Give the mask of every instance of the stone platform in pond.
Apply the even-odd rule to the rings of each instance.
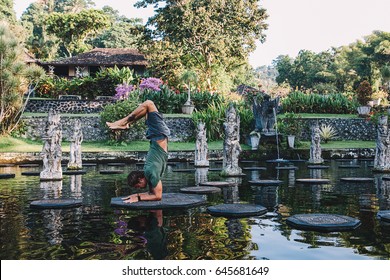
[[[86,174],[86,171],[84,170],[66,170],[68,171],[63,171],[63,175],[81,175]]]
[[[338,168],[343,168],[350,169],[359,168],[362,166],[358,165],[339,165]]]
[[[197,171],[194,169],[172,169],[172,172],[178,172],[187,173],[191,173]]]
[[[330,167],[326,165],[308,165],[307,168],[310,169],[329,169]]]
[[[345,178],[340,178],[340,181],[349,182],[359,183],[374,182],[374,179],[373,178],[363,177],[347,177]]]
[[[270,163],[288,163],[289,161],[290,160],[280,159],[275,159],[271,160],[268,160],[265,162]]]
[[[111,199],[111,206],[120,207],[124,207],[128,209],[139,210],[152,210],[159,209],[188,208],[195,207],[207,204],[207,200],[206,200],[200,195],[194,194],[172,193],[163,193],[162,199],[159,201],[141,201],[133,203],[124,203],[121,197],[115,197]]]
[[[41,200],[37,200],[30,203],[30,207],[33,208],[49,209],[58,208],[67,208],[78,207],[82,205],[82,200],[80,199],[45,199]]]
[[[267,169],[264,167],[243,167],[242,170],[250,171],[265,170]]]
[[[286,219],[287,224],[295,228],[305,230],[309,230],[325,232],[332,232],[347,231],[352,230],[358,227],[361,223],[359,220],[348,216],[339,215],[331,214],[297,214]]]
[[[123,163],[107,163],[107,166],[124,166],[127,164]]]
[[[37,172],[31,171],[33,172],[22,172],[21,175],[26,176],[40,176],[40,172],[39,171]]]
[[[390,176],[384,176],[383,175],[382,180],[389,181],[390,181]]]
[[[221,204],[213,206],[208,207],[207,210],[211,215],[217,216],[232,217],[236,218],[237,217],[241,217],[258,216],[263,215],[267,212],[266,208],[260,205],[246,204],[242,204],[237,203],[233,204]]]
[[[275,185],[279,185],[284,182],[280,180],[252,180],[248,182],[253,185],[263,185],[268,186]]]
[[[298,170],[298,167],[294,166],[279,166],[274,168],[277,170]]]
[[[38,167],[41,165],[37,164],[21,164],[17,166],[20,168],[31,168]]]
[[[4,174],[0,174],[0,179],[4,179],[15,178],[15,174],[9,173],[2,173]]]
[[[181,188],[180,191],[184,193],[195,194],[205,194],[220,193],[221,191],[221,189],[217,187],[197,186],[199,187],[189,187]]]
[[[124,170],[100,170],[100,174],[120,174],[124,173]]]
[[[236,184],[232,182],[222,181],[207,181],[209,182],[203,182],[198,184],[201,186],[218,187],[226,187],[233,186]]]
[[[380,220],[385,222],[390,223],[390,210],[381,210],[383,211],[379,211],[377,214],[377,216],[378,216]]]
[[[329,179],[313,178],[303,178],[299,179],[296,179],[297,184],[298,183],[309,184],[329,184],[330,182],[330,180]]]

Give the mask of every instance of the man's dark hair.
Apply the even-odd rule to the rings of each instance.
[[[145,177],[144,171],[142,171],[136,170],[138,171],[133,171],[128,175],[127,180],[129,186],[132,187],[140,181],[138,180]]]

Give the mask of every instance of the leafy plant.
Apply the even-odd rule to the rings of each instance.
[[[127,100],[120,101],[113,104],[109,104],[105,106],[103,110],[100,114],[101,122],[104,127],[106,127],[111,139],[115,140],[117,142],[125,142],[126,131],[118,130],[120,131],[115,131],[108,129],[108,128],[105,123],[108,122],[113,122],[123,118],[130,114],[133,110],[137,108],[140,102],[139,97],[135,94],[131,94]],[[142,122],[137,122],[131,125],[131,131],[143,131],[145,128],[145,124]]]
[[[357,95],[357,99],[358,103],[362,106],[366,106],[372,95],[372,88],[369,82],[365,80],[361,82],[356,90]]]
[[[324,143],[328,143],[329,141],[337,136],[337,132],[336,131],[332,125],[329,125],[323,124],[320,129],[320,136]]]
[[[299,114],[291,113],[286,113],[280,120],[279,124],[278,125],[279,132],[286,135],[294,135],[298,138],[302,132],[302,126],[301,117]]]

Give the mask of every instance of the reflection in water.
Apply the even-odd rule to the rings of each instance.
[[[390,181],[381,179],[385,176],[381,174],[376,176],[375,177],[375,186],[377,191],[376,194],[378,198],[379,210],[390,210]]]
[[[196,168],[195,173],[195,185],[198,186],[199,186],[200,183],[203,183],[207,181],[208,180],[207,178],[208,172],[208,168]]]
[[[239,202],[239,194],[238,187],[236,184],[235,186],[223,187],[223,195],[224,203],[228,204],[237,203]]]
[[[62,181],[41,181],[40,183],[40,187],[43,192],[43,199],[53,199],[60,198],[62,194]]]
[[[162,210],[150,210],[149,215],[144,215],[133,217],[129,220],[128,224],[128,228],[140,234],[138,237],[144,240],[144,245],[149,253],[151,254],[154,259],[164,259],[168,255],[167,242],[167,235],[166,231],[163,226],[163,215]],[[120,231],[116,230],[116,233],[120,233]]]
[[[82,176],[80,175],[71,175],[70,178],[70,189],[73,197],[76,198],[81,198],[82,196],[81,190],[82,184]]]
[[[110,207],[110,198],[129,193],[126,183],[126,174],[137,167],[134,163],[123,167],[125,174],[101,175],[98,168],[87,168],[87,173],[80,176],[65,176],[62,181],[40,183],[37,177],[21,176],[18,167],[0,168],[0,172],[16,173],[16,179],[2,181],[0,187],[0,209],[1,225],[0,229],[1,259],[209,259],[317,259],[387,259],[390,252],[390,226],[377,220],[377,210],[390,210],[390,182],[382,180],[382,175],[376,175],[375,183],[349,183],[339,181],[343,177],[374,177],[367,164],[357,171],[337,168],[338,164],[332,162],[329,169],[323,170],[323,174],[313,173],[307,169],[305,163],[298,163],[299,170],[278,172],[270,166],[261,175],[265,179],[278,177],[283,183],[279,186],[251,186],[248,181],[259,176],[258,171],[248,171],[245,178],[224,178],[236,184],[232,187],[222,189],[223,193],[207,196],[209,204],[232,203],[253,203],[262,205],[271,210],[277,205],[277,215],[235,219],[210,216],[205,205],[187,210],[164,210],[164,221],[160,222],[155,213],[143,213]],[[285,219],[293,214],[314,212],[333,213],[350,216],[360,219],[362,223],[360,227],[350,232],[326,234],[296,230],[286,224]],[[69,198],[83,198],[83,207],[58,210],[32,210],[28,203],[35,199]],[[162,181],[169,191],[176,192],[184,185],[191,185],[205,178],[205,174],[167,172]],[[312,176],[318,177],[322,176],[331,179],[330,185],[309,185],[295,184],[295,178],[307,178]],[[208,180],[221,181],[216,172],[207,172]],[[179,164],[173,168],[186,168],[187,163]]]
[[[255,190],[255,204],[258,204],[263,206],[270,210],[274,209],[278,204],[278,191],[279,187],[277,186],[254,186]]]

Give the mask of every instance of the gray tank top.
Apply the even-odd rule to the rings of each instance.
[[[170,131],[165,122],[164,121],[163,114],[157,111],[156,112],[152,112],[148,113],[147,118],[145,122],[148,128],[146,134],[147,139],[154,140],[159,140],[164,138],[168,138],[170,135]]]

